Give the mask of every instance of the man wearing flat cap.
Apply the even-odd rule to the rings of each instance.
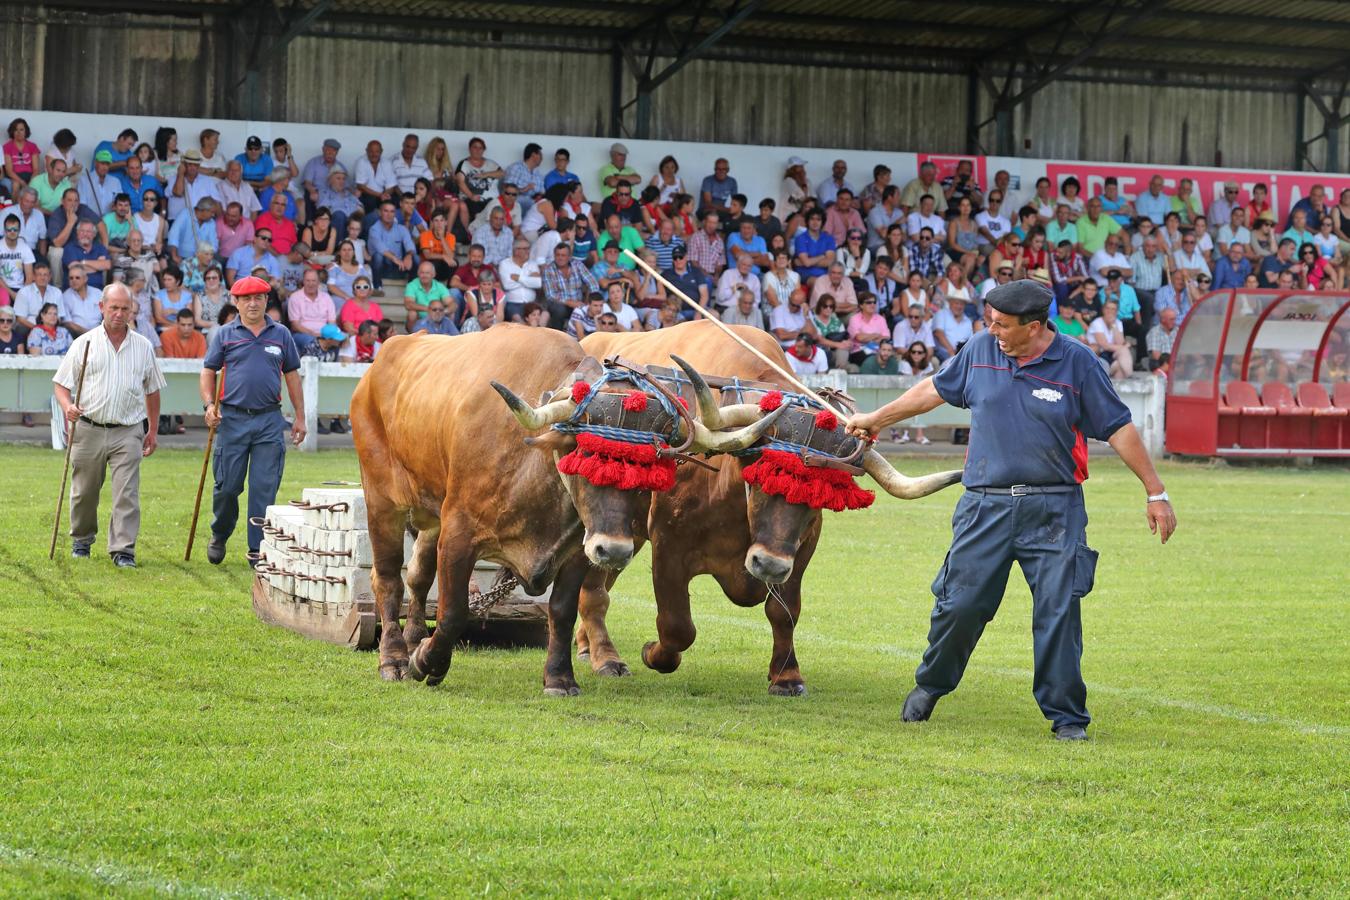
[[[971,338],[943,369],[877,411],[853,416],[847,428],[857,437],[873,437],[892,424],[947,404],[971,410],[971,435],[962,481],[966,489],[953,514],[953,542],[932,587],[935,597],[927,649],[915,674],[916,685],[906,699],[901,717],[908,722],[928,720],[938,699],[955,690],[981,633],[1001,604],[1012,562],[1017,560],[1033,593],[1034,697],[1060,740],[1086,740],[1089,717],[1080,665],[1082,648],[1080,600],[1092,589],[1098,553],[1086,545],[1086,517],[1081,484],[1087,477],[1087,438],[1107,441],[1140,480],[1147,494],[1145,513],[1150,529],[1167,542],[1177,522],[1163,485],[1125,407],[1090,348],[1060,335],[1047,321],[1052,292],[1043,284],[1023,279],[996,287],[984,298],[991,327]]]
[[[298,447],[306,434],[302,386],[298,371],[301,361],[289,330],[265,314],[271,286],[266,280],[251,275],[238,279],[229,290],[240,316],[216,331],[205,357],[198,385],[208,426],[219,427],[213,461],[213,514],[207,560],[218,565],[225,559],[226,543],[239,521],[238,499],[248,481],[248,520],[265,516],[266,507],[274,503],[284,470],[287,423],[281,413],[281,384],[283,379],[296,416],[290,430],[293,443]],[[262,537],[261,528],[249,522],[247,532],[251,564],[256,556]],[[224,390],[217,395],[217,382],[224,377]]]

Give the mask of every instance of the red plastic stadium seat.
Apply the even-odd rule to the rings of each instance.
[[[1333,387],[1332,398],[1332,402],[1335,407],[1350,410],[1350,382],[1338,382]]]
[[[1263,404],[1255,388],[1251,383],[1243,381],[1233,381],[1226,387],[1225,398],[1228,406],[1247,416],[1273,416],[1277,414],[1275,406]]]
[[[1200,380],[1194,380],[1190,382],[1187,389],[1190,396],[1201,397],[1209,396],[1211,391],[1212,383],[1212,379],[1204,379]]]
[[[1345,416],[1350,415],[1350,409],[1333,406],[1325,388],[1320,383],[1306,382],[1298,386],[1297,400],[1300,407],[1309,410],[1316,416]]]
[[[1298,406],[1287,384],[1280,382],[1271,382],[1265,384],[1262,389],[1262,399],[1266,406],[1275,407],[1279,416],[1297,416],[1312,415],[1312,411]]]

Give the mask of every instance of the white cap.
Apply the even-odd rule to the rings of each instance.
[[[802,166],[807,166],[807,161],[798,156],[791,156],[788,161],[788,167]]]

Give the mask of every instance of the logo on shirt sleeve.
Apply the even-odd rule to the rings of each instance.
[[[1047,402],[1057,402],[1061,400],[1063,396],[1062,392],[1049,388],[1040,388],[1032,391],[1032,396]]]

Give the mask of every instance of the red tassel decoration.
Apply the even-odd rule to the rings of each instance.
[[[874,502],[876,493],[859,488],[849,473],[835,469],[807,466],[795,455],[782,450],[764,449],[755,462],[743,468],[742,477],[746,483],[757,486],[767,494],[782,496],[787,502],[819,509],[825,508],[837,511],[866,508]]]
[[[629,412],[640,413],[646,410],[648,405],[648,397],[644,392],[635,389],[628,392],[622,402],[622,408]]]
[[[674,459],[662,459],[657,456],[657,448],[651,444],[636,444],[617,441],[584,432],[576,435],[577,447],[558,461],[558,471],[565,475],[578,475],[597,487],[613,487],[620,490],[633,490],[666,492],[675,486],[676,464]]]
[[[687,400],[683,397],[676,397],[676,399],[683,409],[689,410],[689,404]]]
[[[759,402],[759,407],[762,412],[769,413],[781,407],[783,400],[783,394],[779,391],[769,391],[762,396]]]
[[[584,401],[590,392],[591,388],[588,382],[578,381],[573,384],[571,391],[571,399],[574,404],[579,404]]]
[[[829,410],[822,410],[815,416],[815,421],[816,427],[824,431],[834,431],[838,426],[838,420],[835,414]]]

